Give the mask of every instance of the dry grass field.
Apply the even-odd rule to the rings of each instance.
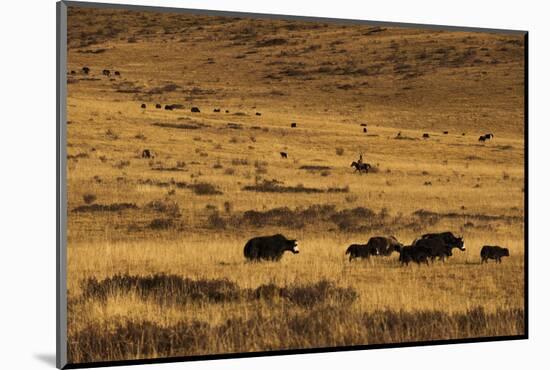
[[[114,10],[68,8],[68,265],[69,359],[70,363],[162,357],[512,335],[524,334],[524,37],[513,35],[430,30]],[[449,261],[401,267],[397,254],[350,262],[343,253],[351,243],[365,243],[373,235],[394,235],[406,245],[426,232],[448,231],[464,236],[466,251],[455,250]],[[277,233],[299,241],[300,254],[286,253],[280,262],[246,263],[242,249],[249,238]],[[485,244],[507,246],[511,254],[500,263],[480,264],[479,250]],[[368,174],[355,173],[349,164],[360,155],[374,167]],[[478,142],[479,135],[494,133],[492,140]],[[154,158],[141,158],[147,148]],[[163,107],[171,104],[180,104],[170,111]]]

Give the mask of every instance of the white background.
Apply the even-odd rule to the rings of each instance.
[[[53,368],[55,355],[55,68],[55,0],[50,0],[3,1],[0,16],[0,165],[0,354],[0,367],[4,369],[28,369]],[[267,370],[284,368],[359,369],[366,368],[449,369],[482,368],[517,369],[527,365],[531,368],[547,368],[550,338],[548,277],[550,246],[544,243],[548,200],[548,144],[550,137],[547,117],[550,101],[548,72],[550,68],[549,53],[550,48],[548,12],[543,1],[390,1],[355,1],[341,0],[332,2],[287,0],[255,1],[235,0],[227,1],[127,0],[134,4],[345,18],[528,30],[530,34],[529,72],[530,120],[529,150],[530,162],[529,190],[530,204],[530,340],[522,341],[363,351],[309,355],[286,356],[143,366],[134,369],[255,369],[261,367]]]

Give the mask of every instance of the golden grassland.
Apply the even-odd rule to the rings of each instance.
[[[69,362],[80,362],[319,347],[523,334],[524,297],[524,109],[523,40],[521,36],[239,18],[70,8],[68,27],[68,232]],[[427,266],[400,266],[395,255],[350,263],[343,254],[350,243],[364,243],[373,235],[394,235],[406,245],[423,233],[447,230],[464,236],[466,252],[455,251],[450,260]],[[245,263],[242,247],[250,237],[276,233],[298,240],[301,254],[284,256],[280,262]],[[479,249],[485,244],[507,246],[511,255],[501,264],[479,264]],[[360,153],[376,170],[360,176],[348,166]],[[494,139],[480,144],[477,137],[492,131]],[[164,110],[164,104],[182,104],[182,109]],[[149,149],[155,158],[140,158],[143,149]],[[195,105],[201,113],[189,111]]]

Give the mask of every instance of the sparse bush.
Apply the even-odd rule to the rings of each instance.
[[[217,189],[214,185],[207,183],[199,183],[191,185],[191,186],[195,194],[200,195],[218,195],[223,194],[222,192]]]
[[[181,216],[180,208],[177,202],[169,200],[154,200],[146,204],[145,208],[156,212],[165,214],[170,217],[177,218]]]
[[[226,224],[225,220],[221,217],[217,211],[212,213],[208,216],[207,223],[209,228],[216,229],[225,229],[226,225]]]
[[[163,230],[171,228],[174,224],[172,219],[166,218],[158,218],[154,219],[150,222],[149,227],[154,230]]]
[[[226,213],[230,214],[232,212],[233,208],[233,206],[231,202],[227,201],[225,201],[224,204],[224,209]]]
[[[105,133],[105,134],[109,139],[114,140],[116,140],[120,137],[110,129],[108,129]]]
[[[336,153],[338,156],[342,156],[344,153],[344,148],[340,147],[337,147],[336,149]]]

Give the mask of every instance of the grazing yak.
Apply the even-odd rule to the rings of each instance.
[[[171,110],[169,111],[173,110],[173,109],[172,105],[165,105],[164,109],[167,110]]]
[[[155,106],[156,109],[161,109],[162,107],[160,103],[157,103]]]
[[[110,76],[110,71],[106,69],[105,68],[102,72],[102,74],[106,76]]]
[[[378,250],[372,246],[370,246],[367,244],[352,244],[346,249],[345,255],[349,255],[349,262],[356,258],[362,258],[369,259],[371,255],[378,255]]]
[[[218,108],[214,108],[213,111],[213,112],[218,113],[222,111]]]
[[[281,158],[286,159],[288,158],[288,153],[284,152],[280,152]]]
[[[488,259],[494,259],[496,264],[497,263],[501,263],[501,258],[506,256],[510,256],[508,248],[504,248],[499,246],[487,246],[487,245],[482,247],[481,252],[480,250],[481,263],[488,262]]]
[[[297,123],[291,123],[291,128],[296,128],[297,127]]]
[[[367,129],[365,126],[363,129],[363,133],[367,133]]]
[[[83,73],[85,74],[89,74],[90,70],[90,68],[86,66],[82,68]]]
[[[422,246],[410,245],[412,246],[405,246],[401,248],[400,253],[399,260],[402,265],[407,265],[411,262],[414,262],[418,264],[423,263],[429,264],[428,259],[430,256],[430,250]]]
[[[486,133],[488,134],[482,135],[479,137],[478,141],[483,142],[487,140],[489,140],[493,138],[495,136],[491,133]]]
[[[261,116],[261,113],[260,112],[256,112],[255,115],[257,116]]]
[[[445,261],[446,258],[452,256],[452,252],[450,248],[448,248],[446,244],[443,240],[438,238],[432,239],[420,239],[415,241],[414,246],[420,248],[428,252],[428,256],[429,256],[432,262],[437,258],[442,261]]]
[[[367,245],[377,251],[376,255],[386,256],[390,256],[394,251],[400,252],[400,251],[403,246],[394,236],[385,237],[383,236],[377,236],[369,238]]]
[[[464,242],[463,237],[456,237],[450,230],[445,232],[437,233],[430,233],[422,235],[419,240],[426,239],[442,239],[450,253],[453,248],[457,248],[461,250],[461,251],[465,251]],[[452,255],[452,253],[449,254]]]
[[[115,71],[114,74],[116,76],[120,76],[121,75],[119,71]]]
[[[150,150],[148,149],[144,149],[142,152],[142,158],[152,158],[152,155]]]
[[[360,173],[364,171],[366,173],[368,173],[370,168],[373,167],[368,163],[361,163],[354,161],[353,161],[350,166],[351,167],[355,167],[355,172],[359,171]]]
[[[192,107],[191,110],[191,112],[196,113],[200,113],[200,109],[197,107]]]
[[[429,138],[430,137],[428,133],[424,133],[422,137],[425,139]]]
[[[447,131],[443,131],[443,134],[446,135],[450,132]]]
[[[143,103],[140,105],[142,106],[140,107],[145,109],[147,107],[145,103]]]
[[[257,237],[250,239],[246,244],[244,248],[244,255],[246,259],[254,261],[265,260],[277,261],[281,259],[285,251],[290,251],[294,254],[300,253],[299,251],[296,240],[290,240],[281,234],[275,234],[277,235]]]

